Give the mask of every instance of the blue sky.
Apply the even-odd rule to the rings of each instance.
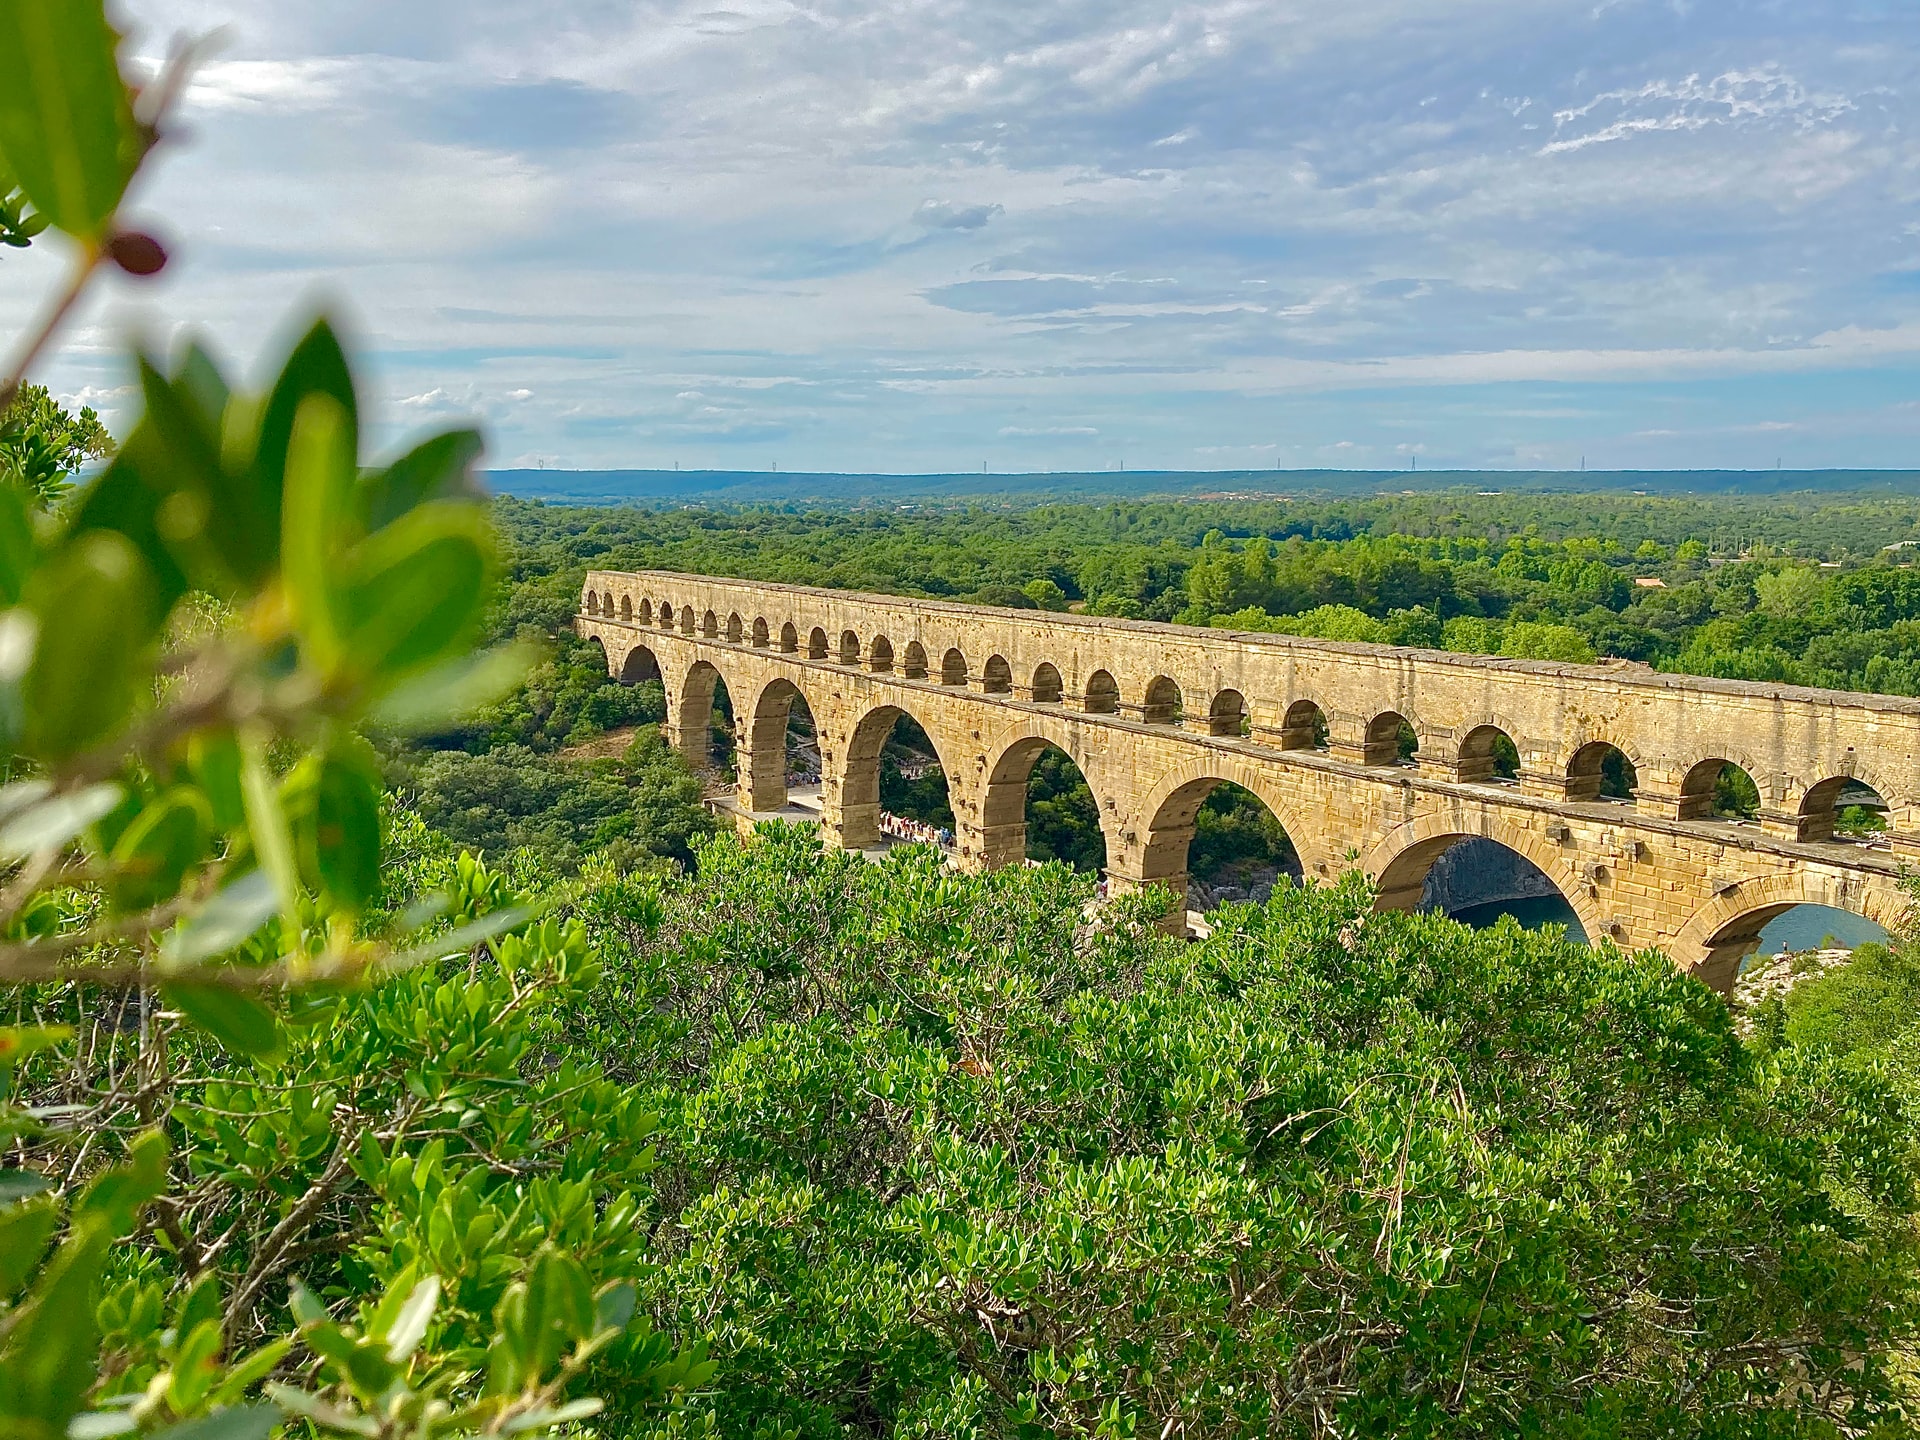
[[[742,0],[728,8],[628,1],[140,0],[124,9],[150,54],[176,29],[228,32],[189,98],[190,135],[141,198],[180,259],[161,284],[102,295],[47,378],[115,415],[127,401],[118,351],[130,331],[164,343],[192,316],[232,355],[259,356],[287,315],[325,300],[352,318],[383,436],[478,416],[499,464],[921,471],[1273,466],[1574,467],[1920,465],[1920,31],[1911,0],[1246,0],[1170,5],[1117,0]],[[12,332],[59,257],[0,258],[0,329]]]

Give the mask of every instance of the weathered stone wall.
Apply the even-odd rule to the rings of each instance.
[[[1462,837],[1481,836],[1523,855],[1554,881],[1592,937],[1667,948],[1678,962],[1723,985],[1768,918],[1795,902],[1833,904],[1890,919],[1899,907],[1894,853],[1829,840],[1832,797],[1849,776],[1873,785],[1888,803],[1899,851],[1910,845],[1920,788],[1920,701],[1658,675],[1633,667],[1572,666],[1293,639],[654,573],[591,573],[578,627],[605,647],[611,672],[630,679],[659,667],[669,695],[669,736],[684,746],[704,745],[715,680],[723,675],[736,713],[743,798],[758,812],[784,802],[784,726],[793,696],[803,695],[820,731],[825,834],[838,844],[869,845],[878,831],[878,751],[897,714],[910,713],[930,735],[948,777],[964,863],[991,867],[1023,856],[1026,776],[1045,747],[1060,747],[1084,773],[1099,805],[1114,881],[1183,888],[1194,814],[1212,786],[1227,779],[1256,793],[1284,823],[1311,878],[1359,864],[1378,880],[1382,906],[1417,905],[1435,860]],[[1721,761],[1743,764],[1763,791],[1760,824],[1735,826],[1704,813]],[[1597,747],[1615,745],[1637,766],[1639,786],[1632,804],[1598,799]],[[1521,754],[1519,783],[1495,782],[1487,742],[1497,726]],[[1395,733],[1403,716],[1420,740],[1415,764],[1399,764]],[[1328,746],[1315,749],[1316,712],[1324,718]]]

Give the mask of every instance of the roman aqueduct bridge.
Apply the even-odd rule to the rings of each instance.
[[[761,814],[786,805],[786,726],[794,697],[803,697],[819,732],[824,840],[854,849],[879,843],[879,752],[902,711],[926,730],[948,779],[960,864],[984,869],[1024,858],[1026,780],[1046,747],[1059,747],[1078,765],[1097,801],[1111,880],[1122,887],[1167,883],[1183,894],[1196,811],[1215,784],[1232,781],[1258,796],[1283,823],[1311,879],[1357,865],[1376,879],[1382,908],[1411,908],[1436,857],[1463,837],[1484,837],[1518,852],[1554,881],[1591,937],[1656,948],[1724,990],[1768,920],[1801,902],[1847,908],[1888,925],[1905,909],[1897,881],[1906,857],[1920,856],[1920,700],[1666,675],[1633,664],[1573,665],[1244,633],[656,572],[593,572],[587,578],[577,630],[603,647],[611,673],[632,684],[658,673],[668,697],[667,737],[705,763],[716,682],[723,681],[734,706],[741,806]],[[1852,784],[1871,786],[1886,803],[1890,831],[1875,845],[1835,837],[1835,800]],[[1727,762],[1744,767],[1761,793],[1757,820],[1744,823],[1713,817],[1713,785]],[[1603,796],[1603,775],[1625,773],[1613,751],[1632,764],[1632,799]],[[1500,755],[1517,755],[1517,775],[1501,777]],[[1418,740],[1413,760],[1402,759],[1405,728]]]

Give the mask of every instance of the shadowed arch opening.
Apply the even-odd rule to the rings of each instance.
[[[673,606],[669,603],[664,601],[658,606],[657,617],[657,622],[662,629],[672,629],[675,623],[675,614]]]
[[[1281,735],[1281,749],[1286,750],[1328,750],[1330,729],[1325,713],[1314,701],[1302,699],[1292,702],[1284,714]]]
[[[749,738],[752,761],[750,806],[760,812],[782,809],[792,800],[795,788],[816,790],[820,783],[821,765],[816,723],[804,693],[789,681],[777,678],[761,689],[750,723]]]
[[[1299,854],[1282,821],[1262,799],[1237,783],[1211,776],[1193,779],[1170,792],[1151,821],[1144,857],[1144,879],[1173,885],[1187,910],[1205,912],[1222,904],[1266,900],[1278,883],[1299,883],[1303,872]]]
[[[1509,734],[1498,726],[1487,724],[1471,729],[1461,742],[1457,767],[1457,779],[1464,783],[1516,782],[1519,775],[1519,757],[1516,745]]]
[[[837,660],[840,665],[851,667],[858,667],[860,660],[860,643],[857,635],[851,628],[843,631],[839,639]]]
[[[715,639],[719,637],[719,623],[715,612],[710,609],[704,612],[701,622],[701,633],[703,638]]]
[[[827,634],[822,627],[815,627],[810,633],[808,640],[808,658],[812,660],[827,660],[829,651]]]
[[[1808,789],[1799,809],[1798,839],[1809,842],[1835,840],[1867,844],[1883,843],[1889,826],[1889,806],[1878,790],[1848,775],[1823,780]]]
[[[904,653],[902,671],[906,678],[917,680],[926,679],[928,671],[927,654],[925,648],[918,640],[909,642]]]
[[[863,849],[891,841],[951,844],[954,825],[945,766],[927,731],[907,712],[895,706],[880,706],[862,718],[849,741],[841,785],[842,842],[849,848]]]
[[[1523,854],[1498,841],[1479,835],[1447,834],[1420,841],[1398,854],[1378,877],[1377,909],[1435,911],[1480,929],[1509,917],[1528,930],[1563,924],[1569,937],[1584,943],[1589,938],[1577,912],[1555,880]]]
[[[610,591],[602,592],[601,603],[601,610],[603,615],[610,617],[614,614],[614,597]]]
[[[1209,708],[1208,731],[1212,736],[1231,737],[1244,737],[1250,734],[1251,727],[1247,704],[1241,692],[1233,689],[1225,689],[1215,694]]]
[[[650,600],[643,598],[639,603],[636,616],[637,622],[642,625],[651,626],[654,622],[653,607]]]
[[[1033,675],[1031,689],[1032,701],[1041,704],[1057,704],[1063,701],[1064,690],[1061,675],[1057,668],[1048,662],[1042,662],[1036,669]]]
[[[1011,666],[1003,655],[995,654],[989,657],[983,669],[982,678],[982,687],[985,693],[1003,694],[1011,692],[1013,688]]]
[[[723,677],[711,663],[699,660],[689,670],[678,697],[677,716],[682,744],[690,762],[697,768],[711,768],[730,778],[734,771],[733,715],[731,697]]]
[[[622,595],[619,601],[619,611],[620,619],[625,622],[631,622],[634,617],[631,595]]]
[[[968,675],[967,661],[961,651],[956,648],[949,648],[942,657],[940,684],[948,686],[963,686],[967,683]]]
[[[682,635],[693,635],[695,628],[695,615],[691,606],[683,605],[679,611],[679,627]]]
[[[1107,850],[1098,804],[1081,769],[1065,751],[1045,738],[1029,737],[1016,741],[998,757],[989,773],[982,811],[985,863],[991,866],[1017,863],[1022,859],[1063,862],[1084,873],[1097,873],[1106,866]]]
[[[1632,803],[1638,786],[1637,769],[1623,751],[1608,742],[1591,742],[1577,750],[1568,767],[1565,793],[1568,800],[1580,802],[1604,800]]]
[[[644,645],[635,645],[627,652],[619,676],[620,683],[627,685],[636,685],[648,680],[662,682],[662,671],[654,651]]]
[[[1179,685],[1168,676],[1157,676],[1148,682],[1142,706],[1142,720],[1150,724],[1178,724],[1183,717],[1183,699]]]
[[[597,592],[589,590],[586,596],[586,613],[590,616],[599,616],[599,601]]]
[[[1365,731],[1363,762],[1368,765],[1400,765],[1414,763],[1418,750],[1418,736],[1412,724],[1399,712],[1387,711],[1374,717]]]
[[[744,637],[744,623],[742,617],[735,612],[730,614],[726,623],[726,638],[728,642],[736,645],[741,643]]]
[[[1113,676],[1104,669],[1095,671],[1088,679],[1084,694],[1084,708],[1087,713],[1104,714],[1114,714],[1118,712],[1120,703],[1119,689]]]
[[[756,617],[753,623],[751,634],[751,644],[757,648],[768,648],[770,641],[770,633],[768,623],[764,617]]]
[[[890,640],[883,634],[874,637],[868,648],[868,668],[875,673],[888,673],[894,669],[894,653]]]
[[[588,643],[598,651],[603,670],[610,676],[614,674],[614,670],[604,642],[599,635],[588,636]]]
[[[1732,761],[1717,757],[1697,762],[1688,772],[1682,783],[1678,818],[1688,820],[1751,821],[1757,817],[1760,801],[1758,788],[1748,771]]]
[[[782,653],[793,654],[799,651],[799,638],[797,629],[793,622],[789,621],[783,624],[780,634],[779,648]]]

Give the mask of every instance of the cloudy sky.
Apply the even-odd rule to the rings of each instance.
[[[114,355],[130,330],[164,341],[190,316],[236,357],[259,357],[288,315],[324,302],[353,318],[385,436],[468,416],[485,421],[495,464],[877,470],[1452,466],[1920,465],[1920,35],[1911,0],[1031,0],[740,0],[727,9],[657,0],[123,0],[149,54],[173,31],[226,30],[186,107],[192,130],[141,198],[179,257],[164,283],[102,296],[48,378],[116,413],[125,376]],[[0,330],[14,331],[57,256],[0,258]]]

